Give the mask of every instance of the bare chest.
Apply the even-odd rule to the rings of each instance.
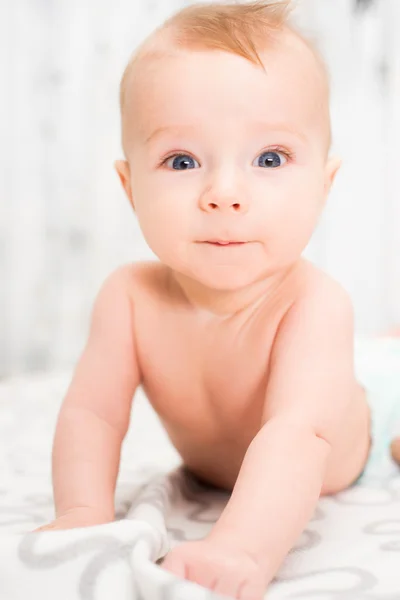
[[[176,314],[156,311],[141,318],[137,333],[137,350],[142,376],[142,384],[148,398],[161,419],[172,440],[177,447],[185,443],[198,444],[204,449],[205,444],[225,443],[243,446],[249,443],[259,427],[267,383],[271,348],[277,324],[267,323],[258,317],[242,323],[226,323],[217,327]]]
[[[270,369],[271,352],[281,320],[291,301],[293,293],[277,294],[273,303],[264,299],[224,319],[217,319],[214,315],[200,314],[169,286],[164,268],[141,266],[134,295],[134,318],[136,352],[141,374],[142,386],[151,404],[159,416],[170,439],[185,463],[193,472],[215,484],[231,489],[249,444],[260,429]]]

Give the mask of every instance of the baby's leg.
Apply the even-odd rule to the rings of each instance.
[[[391,455],[394,461],[400,466],[400,437],[395,437],[397,438],[394,438],[391,444],[390,451],[391,449]]]

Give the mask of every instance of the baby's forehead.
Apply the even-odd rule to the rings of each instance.
[[[300,64],[307,65],[328,89],[329,85],[327,69],[319,53],[312,43],[291,26],[285,25],[279,31],[269,35],[264,45],[259,44],[257,48],[258,53],[264,64],[268,65],[274,56],[287,57],[287,62],[291,61],[293,66],[298,68]],[[137,79],[148,70],[150,66],[171,57],[190,56],[190,50],[211,50],[205,45],[202,49],[201,45],[192,47],[177,43],[176,36],[172,27],[165,27],[152,33],[142,44],[138,49],[131,62],[130,67],[131,74],[135,73]]]
[[[318,124],[327,140],[328,148],[331,142],[330,103],[330,85],[328,69],[321,55],[315,46],[298,32],[287,25],[281,33],[274,46],[266,49],[261,55],[267,70],[276,59],[277,69],[281,69],[288,82],[288,89],[290,93],[297,94],[302,98],[307,113],[311,113],[314,121]]]
[[[330,145],[329,88],[328,74],[324,63],[312,44],[289,26],[285,26],[281,31],[268,41],[264,48],[260,47],[258,53],[264,66],[267,76],[273,69],[282,71],[282,79],[287,81],[290,92],[304,98],[303,103],[308,106],[308,112],[312,113],[314,120],[318,120],[320,128],[326,138],[327,150]],[[191,60],[191,55],[195,60],[195,55],[176,44],[170,31],[162,30],[149,37],[138,51],[133,61],[130,80],[126,80],[127,89],[126,99],[136,97],[137,103],[143,95],[140,90],[144,83],[151,81],[153,74],[162,69],[164,74],[168,74],[168,69],[174,69],[174,65],[169,59],[179,60],[180,55],[186,62]]]
[[[313,91],[325,95],[327,101],[329,102],[330,87],[329,82],[329,75],[327,67],[315,45],[292,27],[286,26],[282,31],[275,47],[276,53],[280,53],[281,59],[286,59],[287,65],[297,70],[301,67],[305,71],[307,70],[315,85],[314,89],[308,90],[311,94]]]

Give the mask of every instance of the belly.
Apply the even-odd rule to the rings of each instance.
[[[247,449],[260,427],[265,386],[262,382],[255,386],[247,385],[248,394],[226,387],[213,395],[204,392],[199,384],[196,395],[192,389],[183,394],[184,386],[179,389],[180,396],[162,394],[152,395],[147,392],[147,396],[158,415],[169,438],[185,464],[196,476],[218,487],[231,490],[235,483]],[[220,399],[230,398],[229,403]]]
[[[188,430],[181,431],[177,428],[166,428],[171,441],[182,458],[183,462],[192,473],[205,482],[226,490],[231,491],[235,484],[237,478],[248,446],[251,440],[247,443],[242,439],[238,438],[236,443],[223,437],[217,438],[208,435],[204,437],[195,432],[192,436],[188,436]]]
[[[205,482],[229,491],[233,489],[248,447],[258,430],[255,425],[244,427],[243,420],[234,427],[225,428],[216,426],[200,426],[198,421],[185,425],[162,421],[172,443],[180,455],[187,468],[199,478]],[[333,494],[347,488],[361,473],[368,457],[370,438],[370,416],[364,390],[357,386],[355,401],[351,405],[349,413],[343,424],[343,429],[332,447],[332,451],[328,461],[326,474],[320,495]]]

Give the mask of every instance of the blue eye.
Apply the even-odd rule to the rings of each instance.
[[[178,154],[170,157],[165,160],[163,163],[175,170],[186,170],[195,168],[195,164],[200,165],[197,161],[188,155],[182,154]],[[170,163],[172,159],[172,164]]]
[[[287,158],[282,152],[272,151],[266,151],[257,157],[255,166],[266,168],[276,168],[281,166],[287,162]]]

